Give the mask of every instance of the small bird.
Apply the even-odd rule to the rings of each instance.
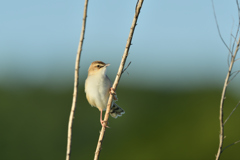
[[[88,76],[85,82],[85,87],[86,97],[90,105],[98,108],[100,112],[100,121],[101,125],[107,127],[106,125],[102,119],[102,113],[105,109],[106,111],[108,99],[110,94],[113,94],[113,99],[116,100],[112,102],[111,110],[110,111],[110,115],[114,118],[118,118],[116,117],[120,116],[125,113],[123,109],[118,106],[118,105],[114,102],[118,100],[115,92],[111,87],[112,85],[110,80],[106,74],[107,68],[110,64],[107,64],[101,61],[96,61],[92,62],[88,70]]]

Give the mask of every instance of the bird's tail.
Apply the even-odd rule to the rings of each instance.
[[[125,111],[115,103],[114,102],[111,108],[110,113],[110,114],[113,118],[117,118],[119,116],[123,116],[121,115],[125,113]]]

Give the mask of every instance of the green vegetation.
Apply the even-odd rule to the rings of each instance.
[[[111,128],[107,129],[100,158],[104,160],[156,160],[160,159],[169,160],[207,160],[214,159],[216,154],[218,145],[219,123],[218,119],[221,90],[207,88],[207,89],[174,92],[168,91],[153,91],[119,87],[117,91],[119,100],[118,105],[125,109],[126,114],[121,117],[116,119],[110,118],[109,125]],[[67,136],[67,132],[68,118],[72,101],[72,89],[56,92],[48,90],[44,88],[33,88],[22,91],[12,91],[0,90],[0,122],[1,130],[0,147],[1,159],[6,160],[56,160],[65,159]],[[73,127],[72,149],[71,160],[88,159],[93,159],[96,146],[101,126],[99,122],[99,111],[95,108],[90,107],[86,100],[84,90],[80,88]],[[227,137],[225,143],[227,145],[239,139],[240,130],[239,126],[240,112],[238,108],[226,125],[226,133]],[[222,156],[222,160],[240,159],[239,149],[240,143],[225,150]],[[236,105],[239,99],[235,98],[228,93],[225,108],[225,118]]]

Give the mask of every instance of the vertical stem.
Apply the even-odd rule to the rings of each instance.
[[[76,106],[78,90],[79,76],[79,65],[81,54],[84,37],[85,32],[86,22],[87,12],[88,0],[85,0],[84,12],[83,19],[81,34],[78,48],[75,65],[74,86],[73,97],[71,110],[69,118],[68,129],[67,146],[66,156],[66,160],[70,160],[71,146],[72,133],[72,129],[74,114]]]
[[[234,54],[231,58],[231,62],[229,68],[224,84],[221,98],[220,103],[220,113],[219,117],[220,123],[220,127],[219,144],[218,151],[216,156],[216,160],[219,160],[220,158],[221,152],[222,154],[222,149],[224,138],[224,128],[223,115],[223,111],[225,96],[229,79],[231,75],[233,65],[235,61],[236,56],[239,49],[240,40],[240,36],[238,40],[236,49]]]
[[[119,81],[121,77],[124,66],[128,55],[128,51],[129,51],[133,35],[136,25],[139,14],[142,6],[143,0],[139,0],[137,5],[136,8],[135,16],[134,16],[130,31],[126,46],[124,52],[116,77],[112,87],[114,89],[116,89]],[[98,160],[100,153],[103,140],[106,128],[107,127],[102,127],[99,137],[99,138],[95,154],[94,160]],[[108,121],[110,111],[111,103],[112,105],[113,96],[110,94],[109,98],[105,115],[104,120],[107,125]]]

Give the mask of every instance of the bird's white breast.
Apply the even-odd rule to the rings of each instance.
[[[107,76],[105,75],[99,74],[95,74],[97,75],[91,75],[86,79],[85,86],[85,90],[87,97],[88,100],[91,105],[97,107],[98,109],[105,110],[106,108],[109,95],[109,88],[111,87],[111,83]]]

